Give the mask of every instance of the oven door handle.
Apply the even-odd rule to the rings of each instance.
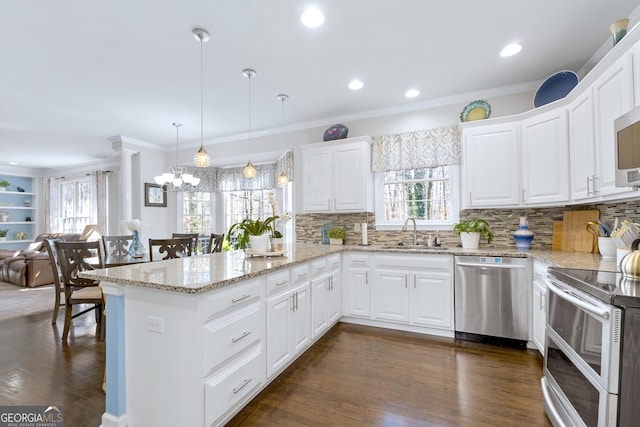
[[[609,319],[610,315],[608,310],[600,308],[594,305],[584,301],[580,299],[568,291],[560,288],[548,279],[544,279],[549,289],[550,290],[559,297],[573,304],[594,315],[607,320]]]
[[[553,425],[561,427],[567,427],[555,406],[549,390],[548,388],[549,386],[546,379],[543,377],[541,380],[541,386],[543,395],[543,399],[546,404],[544,409],[548,409],[551,413],[547,413],[547,415],[551,420]]]

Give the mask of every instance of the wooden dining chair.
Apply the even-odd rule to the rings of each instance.
[[[79,272],[102,267],[102,245],[101,241],[83,242],[73,242],[55,241],[53,247],[57,253],[57,267],[61,273],[58,279],[62,279],[65,293],[65,320],[61,342],[66,343],[72,320],[74,318],[94,310],[98,327],[97,334],[104,339],[103,307],[104,303],[102,290],[98,281],[77,277]],[[93,306],[72,315],[73,305],[92,304]]]
[[[221,252],[222,250],[223,243],[225,234],[213,234],[213,232],[210,236],[208,250],[209,253]]]
[[[185,238],[187,237],[192,239],[191,248],[191,254],[195,253],[198,245],[199,234],[197,233],[172,233],[172,238]]]
[[[160,239],[149,239],[149,250],[150,260],[154,262],[154,253],[157,252],[160,256],[165,255],[160,259],[164,260],[169,259],[179,258],[192,255],[193,238],[189,237],[184,237],[182,238]]]
[[[60,239],[44,239],[43,243],[49,255],[49,258],[53,274],[54,283],[55,299],[52,321],[52,325],[56,325],[60,306],[65,305],[65,302],[61,302],[61,294],[64,293],[64,279],[62,276],[62,271],[59,265],[56,248],[54,242],[56,241],[60,241]]]
[[[104,252],[106,256],[113,256],[117,257],[124,256],[128,255],[128,248],[132,239],[133,239],[133,235],[124,235],[120,236],[102,236],[102,239],[104,248]]]

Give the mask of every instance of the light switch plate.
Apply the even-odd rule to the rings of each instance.
[[[147,319],[147,327],[148,331],[159,333],[164,333],[163,320],[162,318],[152,316],[148,316]]]

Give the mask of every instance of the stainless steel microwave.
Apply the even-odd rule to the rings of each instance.
[[[617,187],[640,186],[640,106],[631,110],[614,121],[615,139],[615,150],[616,170],[615,181]]]

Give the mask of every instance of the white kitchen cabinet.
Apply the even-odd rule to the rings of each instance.
[[[343,311],[344,315],[365,318],[371,318],[371,299],[370,276],[371,269],[370,264],[370,255],[363,253],[347,253],[343,254],[342,275]]]
[[[288,365],[291,360],[308,346],[310,342],[310,293],[309,280],[281,289],[281,292],[266,298],[266,349],[267,377],[270,378]],[[281,278],[276,274],[274,282],[280,282]],[[288,269],[285,274],[290,274]]]
[[[487,125],[464,125],[463,130],[463,164],[462,172],[463,180],[461,200],[463,205],[463,209],[482,207],[515,206],[520,205],[520,194],[521,190],[520,179],[519,130],[519,121],[499,123]]]
[[[630,110],[633,106],[633,92],[632,55],[629,53],[622,56],[599,77],[592,85],[593,91],[596,157],[596,172],[594,188],[597,196],[604,196],[629,192],[630,188],[620,188],[615,186],[615,143],[614,120]]]
[[[535,260],[533,264],[532,315],[532,341],[541,354],[544,355],[545,338],[546,328],[546,303],[547,287],[544,279],[546,274],[546,265]]]
[[[342,313],[341,309],[342,303],[340,281],[340,254],[335,254],[330,256],[312,261],[311,266],[311,327],[312,339],[319,337],[339,319]]]
[[[566,107],[561,107],[554,110],[536,115],[522,121],[521,126],[521,136],[523,199],[524,205],[539,204],[551,204],[569,201],[569,195],[569,149],[567,116]]]
[[[453,331],[453,315],[454,311],[453,288],[453,258],[448,255],[414,255],[410,256],[391,254],[377,254],[373,274],[375,308],[374,319],[444,329]]]
[[[330,142],[302,145],[303,207],[305,212],[373,212],[373,175],[371,171],[371,139],[367,137],[359,137]]]
[[[569,123],[570,164],[571,176],[571,199],[578,201],[596,196],[594,185],[597,181],[595,133],[592,91],[588,89],[574,100],[568,107]]]

